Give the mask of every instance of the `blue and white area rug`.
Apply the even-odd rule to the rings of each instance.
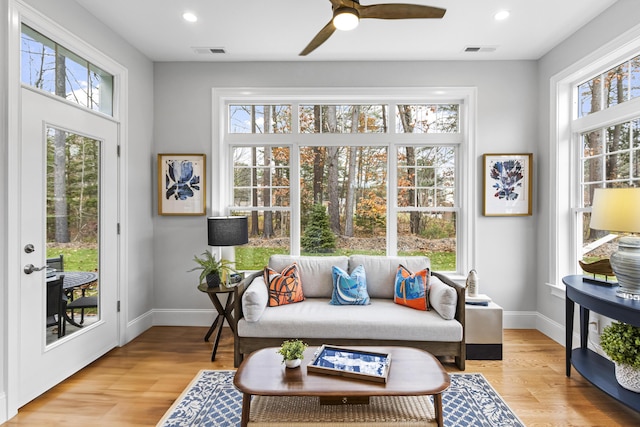
[[[203,370],[196,377],[158,423],[157,427],[239,427],[242,404],[242,394],[233,386],[233,377],[236,371]],[[448,427],[519,427],[524,425],[482,375],[478,373],[451,373],[451,385],[443,394],[443,403],[444,425]]]

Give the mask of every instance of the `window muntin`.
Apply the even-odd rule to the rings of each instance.
[[[589,227],[590,222],[592,198],[596,188],[640,187],[640,118],[580,134],[581,150],[580,164],[582,169],[580,187],[581,202],[576,210],[578,227],[579,245],[581,253],[577,254],[578,259],[588,262],[604,258],[608,258],[617,246],[616,235],[611,234],[606,231],[594,230]]]
[[[578,117],[583,117],[636,98],[640,97],[640,54],[631,59],[615,66],[604,72],[577,86],[578,112]]]
[[[299,107],[300,133],[387,133],[387,109],[385,105],[302,105]]]
[[[455,203],[455,162],[456,152],[455,147],[443,146],[431,146],[419,147],[407,146],[398,148],[398,168],[397,201],[398,207],[453,207]]]
[[[233,206],[238,207],[250,207],[254,208],[275,206],[282,207],[290,206],[290,191],[289,187],[290,175],[290,168],[289,164],[290,152],[289,147],[255,146],[233,147],[233,174],[234,178],[233,189]]]
[[[105,71],[44,36],[26,25],[22,24],[21,43],[21,82],[64,98],[70,101],[96,111],[113,116],[113,76]]]
[[[229,113],[229,133],[236,134],[241,134],[245,133],[254,134],[264,134],[268,133],[279,134],[284,134],[291,133],[292,108],[291,105],[249,105],[229,105],[228,109]]]
[[[429,251],[428,255],[439,268],[448,271],[457,271],[456,258],[457,217],[458,207],[456,203],[456,146],[404,146],[397,148],[398,167],[397,172],[397,212],[398,253],[402,255],[414,255],[421,251]],[[432,251],[435,242],[437,242],[438,250]]]

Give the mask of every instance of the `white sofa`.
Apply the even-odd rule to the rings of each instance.
[[[235,362],[237,367],[245,355],[262,348],[280,346],[283,340],[299,338],[311,345],[331,344],[336,345],[398,345],[424,349],[437,356],[453,356],[459,369],[464,370],[466,354],[465,337],[465,295],[463,286],[453,282],[444,275],[433,272],[429,280],[429,311],[420,311],[394,303],[394,286],[397,269],[400,264],[414,272],[431,266],[427,257],[395,257],[356,255],[349,256],[305,256],[273,255],[269,261],[269,267],[279,272],[294,262],[298,264],[299,274],[305,299],[301,302],[273,307],[267,307],[268,293],[261,271],[250,275],[239,284],[235,291],[235,312],[233,329],[235,336]],[[368,293],[370,298],[370,305],[330,305],[333,290],[332,266],[337,266],[349,273],[359,265],[364,265]]]

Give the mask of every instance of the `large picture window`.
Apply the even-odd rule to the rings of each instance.
[[[250,244],[236,248],[237,268],[245,270],[256,270],[265,266],[270,255],[280,253],[311,255],[348,255],[356,253],[378,255],[425,255],[431,258],[433,270],[461,273],[466,268],[459,253],[460,242],[468,238],[468,227],[460,227],[460,220],[467,215],[461,202],[460,165],[465,163],[464,155],[469,152],[467,126],[468,99],[464,95],[443,100],[428,96],[396,100],[403,90],[397,94],[378,97],[375,103],[361,102],[362,94],[341,95],[337,102],[317,102],[315,98],[333,98],[326,95],[318,97],[301,92],[282,103],[279,96],[240,96],[240,92],[219,101],[221,150],[226,159],[231,185],[219,193],[222,213],[250,217]],[[459,235],[462,228],[467,234]]]

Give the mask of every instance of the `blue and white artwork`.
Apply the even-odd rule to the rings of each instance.
[[[532,181],[532,154],[484,154],[484,161],[485,168],[484,175],[484,215],[495,216],[532,215],[532,205],[531,201]]]
[[[194,196],[196,192],[200,190],[200,176],[195,174],[193,162],[189,160],[167,160],[167,171],[165,177],[165,189],[166,187],[165,197],[168,199],[172,197],[177,200],[185,200],[190,197]]]
[[[159,210],[160,215],[205,215],[205,156],[201,154],[188,154],[184,155],[172,154],[160,154],[158,160],[159,173],[158,178],[159,192],[158,196]]]

